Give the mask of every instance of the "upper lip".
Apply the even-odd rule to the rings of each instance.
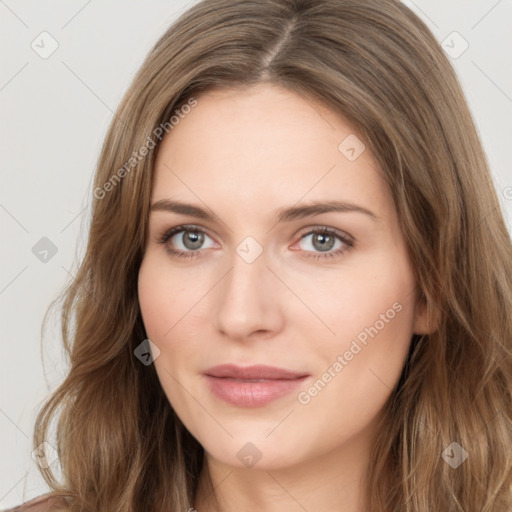
[[[243,367],[232,364],[223,364],[207,369],[204,373],[209,376],[218,377],[244,379],[276,379],[291,380],[309,375],[307,373],[291,371],[286,369],[264,365],[259,365],[245,366]]]

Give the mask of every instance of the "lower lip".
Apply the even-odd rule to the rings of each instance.
[[[279,398],[289,394],[302,384],[306,380],[307,376],[294,379],[271,379],[254,382],[239,379],[214,377],[206,375],[210,390],[220,399],[230,404],[241,407],[258,407],[263,406]]]

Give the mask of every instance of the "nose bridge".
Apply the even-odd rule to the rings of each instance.
[[[268,260],[262,246],[253,240],[246,239],[238,245],[232,259],[232,265],[221,286],[218,301],[217,321],[219,329],[230,336],[242,338],[249,335],[252,331],[273,329],[277,327],[276,320],[279,316],[279,309],[277,295],[272,282],[275,278],[267,267]]]
[[[225,299],[229,301],[230,298],[237,299],[238,302],[242,301],[244,303],[252,297],[257,300],[256,296],[268,289],[268,279],[266,275],[269,271],[267,267],[267,259],[262,252],[258,255],[254,257],[254,251],[251,247],[247,248],[247,244],[243,243],[236,248],[236,254],[233,255],[231,271],[226,277],[226,282],[224,292]]]

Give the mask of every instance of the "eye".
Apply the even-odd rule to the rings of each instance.
[[[308,242],[303,244],[303,250],[308,253],[305,257],[316,259],[323,258],[330,258],[340,256],[353,247],[354,243],[353,239],[344,233],[335,229],[326,227],[311,230],[302,236],[299,243],[304,241],[310,239]],[[336,247],[337,250],[333,251],[331,250]],[[313,251],[306,249],[311,247]],[[317,253],[313,252],[316,250],[320,251]]]
[[[337,257],[342,255],[354,246],[354,240],[348,235],[335,229],[327,227],[322,227],[310,231],[302,235],[298,243],[300,243],[312,237],[307,243],[303,244],[302,251],[306,253],[304,257],[316,259]],[[157,242],[165,245],[166,251],[171,255],[181,259],[188,259],[198,257],[202,249],[206,238],[212,240],[213,244],[205,248],[210,248],[216,245],[213,241],[203,229],[193,225],[181,225],[166,231],[159,237],[157,238]],[[332,251],[336,246],[337,241],[337,250]],[[315,254],[315,250],[320,251]],[[314,248],[310,251],[308,248]]]
[[[204,248],[202,246],[206,237],[211,239],[204,230],[192,225],[183,225],[171,229],[163,233],[157,240],[160,243],[165,244],[166,251],[170,254],[179,258],[193,258],[197,256],[200,249]],[[178,246],[178,250],[169,246],[168,241],[171,241],[173,246]]]

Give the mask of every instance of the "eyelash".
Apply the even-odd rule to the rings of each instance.
[[[307,255],[306,258],[311,258],[316,260],[321,259],[339,257],[354,247],[354,241],[339,231],[328,227],[319,227],[319,228],[311,230],[301,236],[301,240],[306,237],[312,234],[326,234],[333,235],[346,245],[345,247],[333,252],[318,253],[315,255]],[[201,233],[210,236],[202,229],[193,225],[181,225],[166,231],[157,238],[157,242],[165,245],[171,237],[180,232],[192,232]],[[192,259],[198,257],[201,250],[191,251],[183,251],[172,249],[166,245],[166,251],[170,254],[180,259]],[[309,253],[310,251],[304,251]]]

